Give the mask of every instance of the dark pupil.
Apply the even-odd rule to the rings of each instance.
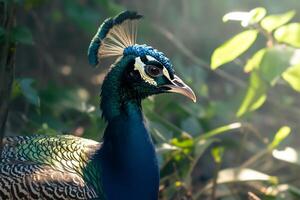
[[[161,74],[161,72],[160,68],[159,68],[155,66],[149,65],[147,69],[147,70],[149,74],[149,75],[153,76],[157,76]]]

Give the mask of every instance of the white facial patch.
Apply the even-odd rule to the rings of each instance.
[[[148,76],[145,71],[144,68],[145,64],[141,61],[140,57],[136,57],[135,60],[134,69],[139,71],[140,74],[143,80],[148,83],[152,85],[158,86],[157,85],[157,84],[153,78]]]
[[[171,78],[170,78],[168,70],[164,67],[163,68],[163,75],[168,79],[171,81]],[[146,54],[146,58],[150,61],[154,61],[158,62],[154,57],[147,55]]]
[[[134,67],[135,65],[134,69],[139,71],[141,76],[146,82],[151,84],[157,86],[157,84],[154,79],[146,74],[144,66],[146,65],[142,62],[140,57],[136,57],[138,58],[135,58],[135,62]],[[164,76],[169,80],[172,81],[172,79],[171,79],[168,71],[164,66],[162,70]],[[150,61],[154,61],[158,62],[154,57],[147,55],[146,56],[147,60]]]
[[[163,73],[166,78],[171,81],[173,80],[170,78],[168,70],[164,67],[163,69]]]
[[[172,81],[172,79],[171,79],[168,71],[164,66],[163,68],[163,74],[168,80]],[[149,55],[146,55],[146,57],[149,61],[153,61],[160,62],[158,61],[153,57]]]

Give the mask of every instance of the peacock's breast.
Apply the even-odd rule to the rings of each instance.
[[[139,199],[152,200],[156,200],[158,195],[159,179],[159,171],[153,143],[150,136],[147,131],[142,118],[137,117],[119,116],[108,124],[105,134],[104,142],[102,148],[101,163],[104,192],[107,194],[108,199],[141,200]]]

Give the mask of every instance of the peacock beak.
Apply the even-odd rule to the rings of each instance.
[[[194,102],[196,102],[196,96],[192,89],[179,78],[178,76],[174,75],[174,79],[170,81],[172,82],[172,84],[164,85],[164,88],[166,88],[168,92],[177,93],[181,94],[189,98]]]

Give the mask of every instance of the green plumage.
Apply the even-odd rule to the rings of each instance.
[[[0,166],[0,195],[1,199],[94,199],[101,198],[95,194],[102,194],[101,187],[97,181],[99,176],[94,164],[90,163],[90,159],[94,154],[96,150],[100,148],[101,144],[92,140],[84,139],[69,135],[64,136],[48,137],[47,136],[19,137],[9,137],[4,139],[3,148]]]

